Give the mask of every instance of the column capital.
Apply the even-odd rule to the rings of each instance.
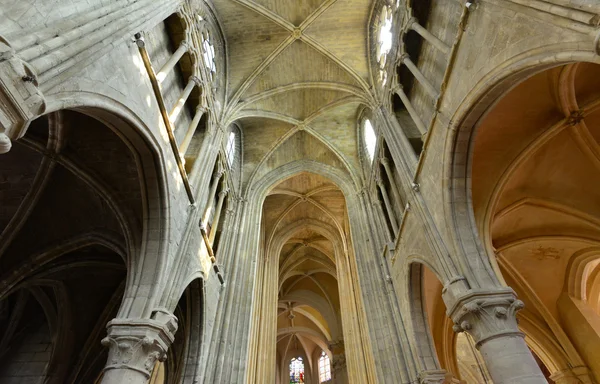
[[[447,313],[454,323],[453,331],[458,332],[468,331],[473,337],[477,347],[491,339],[504,336],[523,336],[518,327],[516,313],[524,307],[524,303],[516,298],[514,291],[509,288],[485,289],[468,289],[460,295],[451,295],[445,287],[443,295],[448,309]],[[450,299],[454,299],[454,303],[449,303]]]
[[[189,77],[189,81],[192,82],[194,82],[197,86],[201,86],[202,85],[202,81],[201,80],[198,76],[194,75],[193,75]]]
[[[345,354],[339,354],[337,355],[333,355],[333,357],[331,361],[332,370],[334,373],[334,377],[337,377],[337,375],[345,371],[346,367],[346,361]]]
[[[383,167],[388,167],[389,165],[389,159],[387,157],[383,156],[380,159],[381,164],[385,166]]]
[[[408,28],[413,28],[411,27],[415,24],[419,24],[417,18],[413,16],[412,16],[407,19],[407,24],[406,24]]]
[[[188,39],[184,39],[180,44],[180,47],[184,47],[187,49],[185,50],[189,50],[192,46],[187,40]]]
[[[219,192],[218,196],[221,197],[221,196],[225,197],[229,192],[229,188],[226,188]]]
[[[149,379],[156,361],[166,361],[166,353],[169,347],[174,340],[174,335],[177,329],[177,317],[165,310],[155,310],[151,319],[113,319],[107,324],[108,336],[101,341],[102,345],[109,348],[108,361],[103,371],[121,370],[143,375]]]
[[[406,59],[410,59],[410,55],[406,52],[400,52],[397,57],[398,61],[398,62],[403,63]]]
[[[221,168],[220,170],[219,168],[219,170],[215,172],[213,176],[218,180],[225,174],[225,170]]]
[[[447,384],[462,383],[458,379],[454,378],[452,374],[442,369],[440,370],[429,370],[420,372],[418,376],[419,378],[419,384]]]
[[[45,98],[39,89],[37,76],[33,68],[27,63],[19,58],[14,50],[7,41],[0,36],[0,154],[8,152],[11,148],[11,140],[16,140],[24,136],[31,121],[43,114],[45,107]]]

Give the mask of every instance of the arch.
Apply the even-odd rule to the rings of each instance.
[[[425,273],[425,268],[431,271],[433,276],[437,277],[441,289],[442,283],[434,269],[429,268],[424,264],[418,261],[413,261],[407,264],[407,286],[408,300],[410,312],[410,320],[412,337],[410,338],[414,344],[412,349],[416,352],[417,371],[441,370],[429,318],[436,316],[440,313],[428,314],[427,291]]]
[[[455,246],[461,256],[457,260],[461,270],[473,287],[482,286],[492,286],[505,284],[493,254],[493,248],[489,240],[479,236],[473,210],[470,184],[474,142],[479,123],[508,92],[521,82],[541,71],[564,64],[574,62],[583,62],[600,63],[600,59],[592,52],[573,50],[573,45],[562,43],[528,51],[511,58],[486,74],[475,86],[457,109],[451,121],[456,122],[451,125],[447,139],[444,173],[450,181],[448,189],[444,190],[447,220]],[[472,264],[481,265],[477,272],[471,268]]]
[[[154,273],[164,269],[166,263],[169,225],[168,221],[169,213],[167,177],[165,160],[161,145],[143,120],[125,105],[114,99],[98,94],[80,91],[56,93],[47,99],[47,113],[65,109],[71,109],[85,114],[103,123],[115,133],[130,149],[136,160],[142,190],[143,210],[143,227],[139,236],[138,244],[127,244],[128,252],[132,260],[129,264],[125,299],[117,316],[122,317],[130,315],[132,311],[142,311],[136,315],[143,317],[150,317],[158,291],[162,283],[162,274]],[[147,289],[140,291],[140,281],[145,274],[156,275],[158,280]],[[143,301],[143,306],[133,301]]]
[[[593,246],[582,249],[573,254],[566,269],[565,280],[563,290],[567,292],[572,297],[583,301],[587,301],[587,279],[590,275],[590,266],[596,263],[600,258],[600,246]]]
[[[207,328],[205,323],[206,319],[205,312],[205,290],[203,278],[198,277],[189,282],[181,294],[179,301],[171,311],[178,317],[178,328],[173,345],[169,348],[166,369],[166,374],[167,382],[192,382],[199,381],[203,372],[203,359],[205,352],[202,347],[206,336]]]

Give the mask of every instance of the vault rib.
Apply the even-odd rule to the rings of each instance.
[[[252,84],[255,80],[277,57],[296,40],[294,36],[290,35],[273,51],[264,59],[261,63],[244,81],[239,88],[235,93],[230,100],[228,108],[229,112],[226,115],[231,115],[230,110],[235,106],[242,95]]]
[[[296,83],[277,87],[254,95],[244,100],[244,102],[237,105],[232,109],[232,115],[234,115],[238,112],[245,109],[253,103],[282,93],[305,89],[313,89],[324,90],[339,91],[349,93],[360,98],[363,102],[367,103],[368,100],[360,88],[343,83],[331,82],[304,82],[300,83]]]
[[[286,20],[282,17],[263,6],[259,4],[252,1],[246,0],[230,0],[241,5],[270,20],[281,27],[291,32],[294,30],[295,26],[290,22]]]

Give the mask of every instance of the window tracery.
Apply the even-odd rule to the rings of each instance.
[[[231,168],[232,168],[235,158],[236,137],[235,132],[230,132],[229,135],[226,147],[226,151],[225,152],[227,163],[230,169]]]
[[[319,382],[321,383],[327,381],[331,379],[331,366],[329,357],[323,350],[319,359]]]
[[[216,74],[215,48],[211,40],[210,32],[206,30],[202,33],[202,53],[204,64],[211,74]]]
[[[290,364],[290,384],[295,384],[304,383],[304,365],[302,357],[298,357],[296,358],[292,358]]]

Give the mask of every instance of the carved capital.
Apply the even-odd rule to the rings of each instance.
[[[449,306],[448,314],[454,323],[453,329],[456,333],[466,331],[474,338],[477,347],[489,340],[494,338],[506,336],[518,336],[523,337],[523,334],[519,331],[516,316],[517,311],[524,307],[524,303],[516,298],[514,291],[508,287],[494,290],[467,290],[465,294],[457,298],[453,305]]]
[[[419,384],[457,384],[461,382],[458,379],[454,378],[452,374],[447,372],[444,370],[429,370],[420,372],[418,376],[419,378]]]
[[[11,140],[16,140],[24,135],[31,121],[43,114],[45,107],[45,98],[39,90],[36,74],[32,68],[18,57],[8,42],[0,37],[0,153],[7,153],[11,147]]]
[[[156,362],[165,360],[168,348],[174,339],[174,334],[177,329],[177,318],[168,311],[159,309],[154,311],[151,319],[114,319],[107,324],[108,336],[102,340],[102,345],[109,348],[108,361],[104,369],[105,371],[114,370],[129,370],[140,373],[149,378]]]
[[[191,77],[190,75],[189,81],[195,82],[194,83],[198,86],[202,86],[202,81],[198,76],[192,75]]]
[[[345,371],[346,367],[346,359],[344,354],[339,354],[341,355],[334,355],[331,362],[332,370],[335,376],[344,371]]]
[[[223,198],[229,193],[229,189],[227,188],[219,192],[218,196]]]

